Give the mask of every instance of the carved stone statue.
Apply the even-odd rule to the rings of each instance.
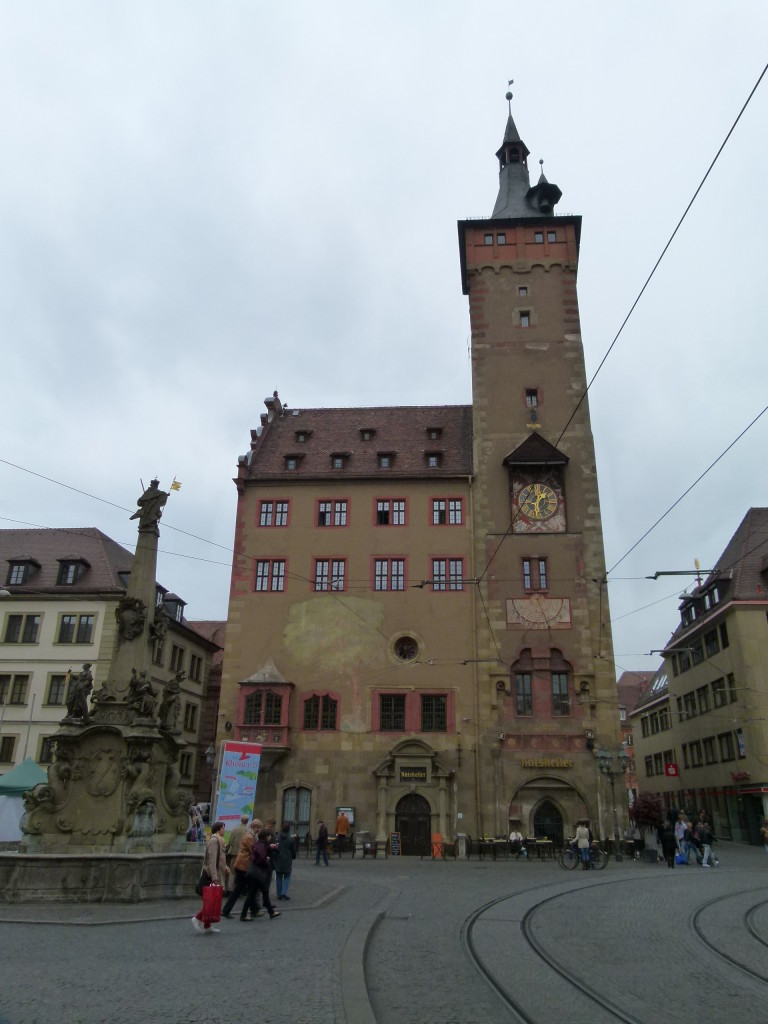
[[[166,803],[170,811],[174,814],[182,814],[186,809],[189,802],[189,793],[180,788],[181,780],[179,768],[174,764],[169,764],[166,771],[164,787],[164,795]]]
[[[140,716],[150,718],[154,717],[158,694],[148,678],[147,670],[142,670],[138,675],[134,666],[132,674],[127,702],[129,706],[134,707]]]
[[[135,811],[142,802],[154,799],[154,793],[151,786],[152,774],[152,763],[151,754],[148,750],[140,749],[133,749],[130,754],[131,759],[126,767],[126,776],[133,781],[127,795],[126,802],[129,811]]]
[[[176,677],[165,685],[163,696],[159,710],[160,728],[172,733],[178,731],[178,721],[180,710],[180,683],[179,674],[183,677],[185,673],[179,672]]]
[[[89,696],[93,689],[93,676],[91,670],[91,663],[85,663],[82,670],[76,678],[70,678],[67,699],[67,718],[80,718],[86,724],[90,721],[88,702]]]
[[[139,599],[128,596],[123,596],[115,609],[115,616],[118,623],[120,638],[127,640],[133,639],[142,633],[146,618],[146,604]]]
[[[139,532],[145,531],[159,534],[158,522],[162,515],[162,511],[168,499],[168,492],[160,490],[158,480],[154,478],[137,502],[139,508],[129,519],[139,519]]]

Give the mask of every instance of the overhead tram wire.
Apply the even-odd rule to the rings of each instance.
[[[585,399],[591,387],[609,356],[668,250],[730,138],[768,69],[767,63],[758,78],[710,164],[663,249],[612,341],[555,443],[555,448],[559,445],[563,437]]]
[[[700,192],[762,80],[768,70],[768,64],[766,64],[746,99],[684,211],[615,336],[558,437],[554,447],[558,447],[602,368],[638,304],[676,235],[698,196]],[[512,521],[491,555],[484,569],[478,577],[478,585],[485,576],[502,545],[512,531],[515,520],[514,516]],[[607,581],[608,571],[603,579]]]
[[[723,451],[652,525],[621,557],[610,569],[606,570],[604,582],[607,582],[608,575],[624,561],[663,520],[697,485],[757,422],[768,410],[767,404]]]

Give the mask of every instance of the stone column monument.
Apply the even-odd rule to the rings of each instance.
[[[179,755],[185,745],[179,728],[180,676],[163,685],[152,678],[152,646],[166,636],[167,616],[156,604],[156,568],[160,518],[168,496],[154,479],[138,500],[138,543],[126,593],[117,606],[118,642],[108,679],[96,690],[89,663],[71,680],[66,713],[55,736],[55,760],[48,770],[48,781],[26,794],[20,854],[85,856],[92,871],[94,856],[104,869],[109,867],[109,858],[118,855],[147,855],[177,852],[189,860],[186,837],[189,821],[190,794],[180,786]],[[147,865],[124,866],[136,858],[127,856],[123,865],[123,888],[133,895],[105,897],[142,899],[146,887],[139,876]],[[177,864],[176,880],[194,881],[194,875]],[[165,863],[161,870],[174,875],[172,865]],[[89,886],[82,876],[75,887]],[[88,893],[82,892],[73,898],[88,899]],[[41,885],[38,863],[36,885]]]

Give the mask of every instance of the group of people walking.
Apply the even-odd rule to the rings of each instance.
[[[271,920],[281,915],[270,899],[270,888],[273,875],[276,881],[276,896],[278,901],[289,900],[288,890],[296,848],[289,824],[285,822],[276,835],[273,822],[264,823],[258,819],[249,820],[248,815],[243,815],[240,824],[232,832],[228,841],[224,840],[225,823],[215,822],[211,830],[211,837],[206,846],[203,874],[206,885],[220,886],[227,897],[219,916],[230,920],[237,900],[244,895],[240,917],[240,921],[251,921],[267,912]],[[193,927],[200,932],[218,932],[216,912],[207,910],[204,895],[204,905],[200,912],[192,918]]]
[[[659,839],[663,855],[668,867],[673,868],[678,864],[691,864],[691,853],[694,857],[694,863],[706,868],[720,863],[712,850],[714,835],[711,823],[705,811],[700,811],[696,822],[692,823],[683,812],[672,809],[664,823],[659,829]]]

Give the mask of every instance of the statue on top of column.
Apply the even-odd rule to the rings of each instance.
[[[168,492],[161,490],[157,479],[153,479],[148,487],[137,501],[139,508],[129,519],[139,519],[139,532],[152,532],[159,536],[158,523],[162,515],[163,509],[169,496]]]

